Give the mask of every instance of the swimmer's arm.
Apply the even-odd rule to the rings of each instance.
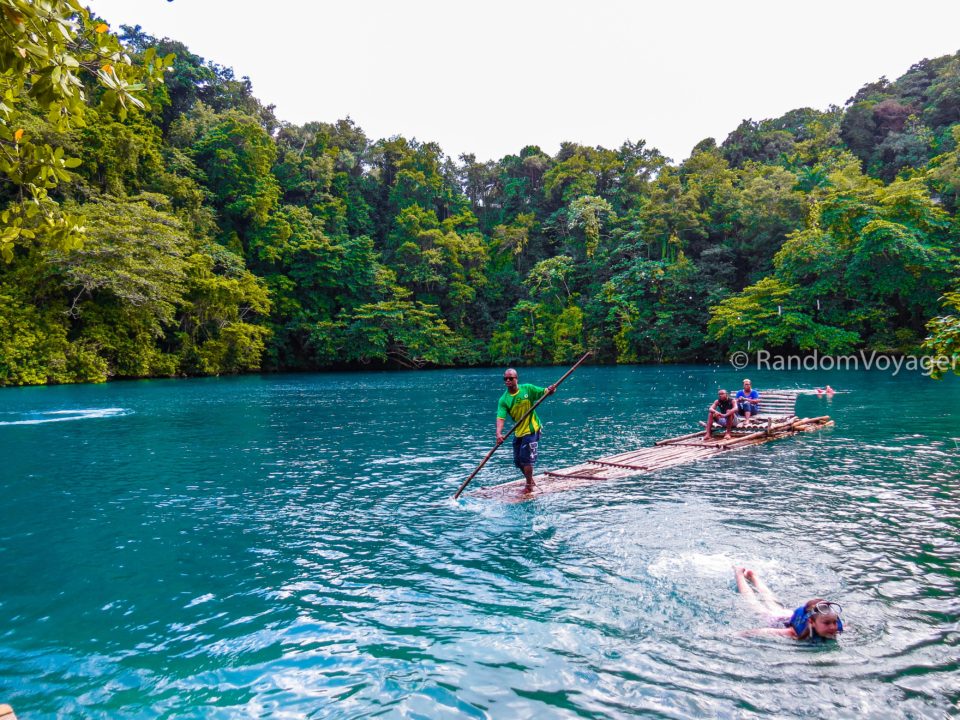
[[[793,639],[798,638],[795,630],[790,626],[785,628],[757,628],[740,632],[739,635],[743,637],[763,636],[766,637],[785,637]]]

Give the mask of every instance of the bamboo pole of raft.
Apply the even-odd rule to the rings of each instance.
[[[699,435],[702,436],[704,433],[704,431],[699,431],[691,433],[654,442],[654,446],[659,446],[671,444],[676,441],[687,439],[695,437]]]
[[[749,434],[716,443],[719,447],[724,450],[746,443],[747,440],[751,441],[756,440],[762,437],[767,437],[768,435],[766,428]]]
[[[658,458],[656,461],[649,463],[647,472],[652,472],[656,471],[679,464],[684,464],[715,455],[719,451],[713,451],[705,453],[701,452],[693,453],[680,453]]]
[[[655,460],[662,457],[670,455],[671,453],[680,452],[693,448],[711,448],[714,446],[705,444],[685,445],[676,443],[670,446],[663,446],[652,448],[645,448],[641,450],[603,458],[599,459],[604,462],[612,462],[621,463],[626,465],[647,463],[650,460]]]
[[[566,474],[551,472],[547,472],[543,475],[554,478],[560,478],[574,480],[580,480],[603,481],[611,478],[592,475],[581,475],[576,473],[570,474]]]
[[[719,451],[713,446],[673,446],[668,450],[648,456],[643,460],[643,467],[636,469],[641,470],[651,471],[661,466],[666,462],[670,462],[678,458],[689,458],[694,459],[702,457],[707,457],[716,453]]]
[[[771,426],[768,433],[766,429],[751,434],[720,443],[724,450],[726,449],[746,443],[748,439],[752,441],[759,439],[760,435],[773,438],[779,434],[790,432],[799,431],[806,426],[813,424],[822,424],[830,420],[829,416],[821,416],[814,418],[808,418],[798,419],[784,424]]]
[[[793,425],[807,425],[812,423],[823,424],[827,424],[830,420],[830,416],[820,416],[813,418],[805,418],[801,420],[796,421]]]
[[[799,423],[792,420],[792,422],[765,427],[757,431],[718,443],[724,449],[726,449],[744,444],[750,444],[745,441],[754,441],[762,438],[772,438],[780,434],[791,431]]]
[[[662,446],[642,448],[615,455],[605,457],[599,459],[610,462],[616,462],[631,463],[637,461],[641,461],[648,457],[659,457],[663,451],[669,451],[672,446],[682,447],[678,442],[670,446]]]
[[[552,471],[543,473],[544,477],[553,478],[594,480],[599,481],[617,479],[640,473],[650,472],[669,466],[712,456],[717,454],[721,451],[712,447],[708,448],[700,447],[688,447],[675,449],[656,455],[647,464],[642,466],[607,463],[602,460],[584,462],[585,467],[577,466],[566,468],[564,473]],[[589,472],[597,473],[606,472],[611,474],[605,476],[585,474]],[[589,467],[591,465],[601,465],[606,466],[601,468]]]
[[[596,460],[588,462],[594,464],[612,468],[628,469],[635,470],[646,470],[647,466],[619,463],[609,462],[602,460]]]
[[[482,468],[494,453],[505,441],[535,410],[549,395],[546,394],[538,400],[504,436],[502,441],[498,441],[472,473],[466,479],[460,486],[453,497],[453,499],[458,499],[466,487],[470,482]],[[592,351],[587,351],[558,381],[553,384],[555,389],[581,365],[592,353]]]

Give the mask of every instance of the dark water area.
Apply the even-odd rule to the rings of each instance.
[[[960,377],[937,382],[916,373],[770,371],[751,374],[758,390],[834,386],[835,397],[801,396],[800,415],[832,415],[837,426],[701,462],[512,505],[449,497],[494,443],[494,407],[503,387],[500,368],[484,370],[270,376],[0,390],[0,702],[10,702],[21,718],[407,717],[412,718],[736,717],[948,717],[960,709]],[[541,469],[560,467],[694,430],[720,384],[736,390],[742,376],[726,367],[581,367],[542,408]],[[740,635],[762,622],[736,594],[732,565],[754,567],[790,609],[817,595],[843,603],[846,631],[838,642],[815,645]],[[518,478],[502,449],[475,480],[479,486]],[[560,368],[521,369],[521,381],[547,385],[563,373]]]

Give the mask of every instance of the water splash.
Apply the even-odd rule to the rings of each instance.
[[[0,426],[35,425],[50,423],[121,416],[131,413],[125,408],[88,408],[86,409],[78,409],[16,413],[21,418],[16,420],[0,421]]]

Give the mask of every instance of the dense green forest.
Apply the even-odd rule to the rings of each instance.
[[[777,119],[743,121],[721,144],[706,138],[678,165],[641,139],[613,149],[566,143],[552,156],[531,144],[497,161],[447,157],[437,144],[401,137],[371,139],[349,119],[295,126],[281,121],[254,96],[250,81],[194,54],[175,40],[153,38],[138,27],[113,31],[69,0],[40,4],[2,0],[0,103],[0,384],[99,381],[109,378],[353,367],[569,362],[591,347],[601,363],[716,362],[732,349],[842,353],[862,348],[893,353],[960,353],[960,54],[920,61],[897,80],[866,84],[842,107],[794,110]]]

